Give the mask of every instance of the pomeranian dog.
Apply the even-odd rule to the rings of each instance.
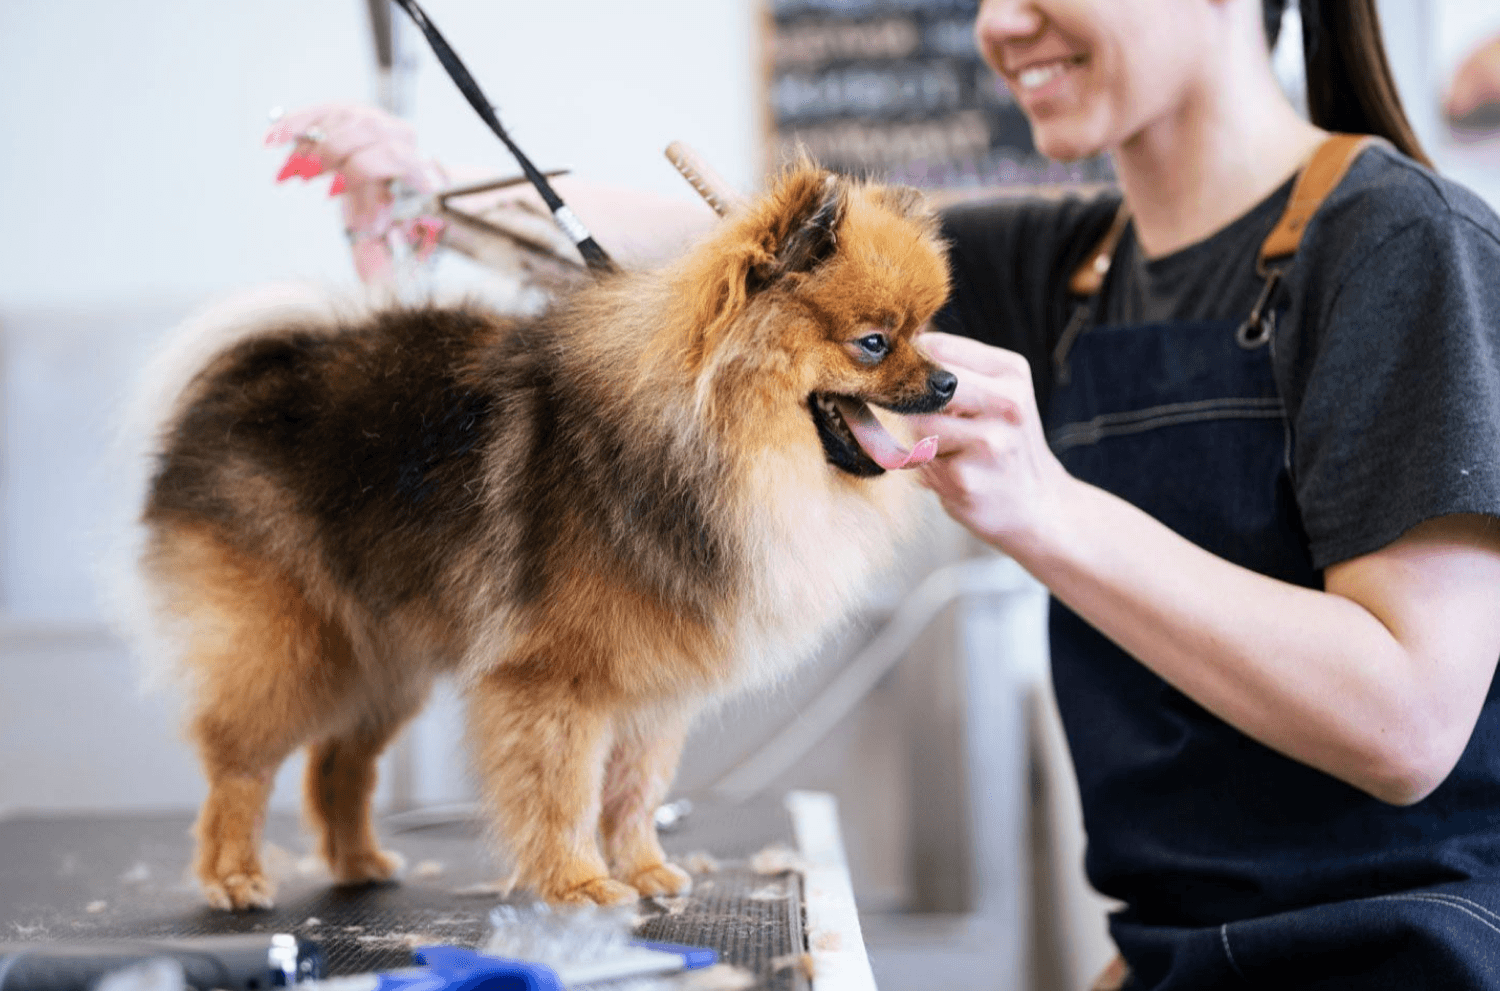
[[[935,221],[915,191],[852,181],[799,163],[677,262],[656,271],[613,274],[570,294],[537,319],[506,318],[474,306],[383,307],[360,316],[244,317],[172,402],[156,437],[139,567],[170,643],[158,643],[188,687],[188,727],[210,786],[196,826],[196,871],[210,904],[230,910],[269,905],[275,892],[258,858],[261,822],[275,771],[298,747],[306,747],[305,814],[337,883],[390,879],[398,864],[378,847],[369,816],[378,754],[423,703],[436,677],[453,674],[466,697],[473,767],[497,837],[516,870],[510,881],[552,902],[614,903],[686,891],[690,876],[666,861],[653,826],[694,715],[731,692],[784,675],[844,618],[909,526],[915,485],[909,474],[886,472],[913,458],[870,412],[869,404],[902,414],[938,411],[953,394],[957,379],[924,356],[913,336],[947,297],[948,272]]]

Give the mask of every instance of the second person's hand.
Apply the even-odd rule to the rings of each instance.
[[[443,179],[436,165],[420,157],[414,129],[409,124],[375,107],[329,102],[291,112],[275,122],[264,137],[267,145],[294,143],[292,152],[276,178],[281,182],[296,176],[309,179],[332,172],[329,195],[342,196],[343,214],[357,271],[364,282],[371,284],[386,283],[392,276],[392,260],[388,236],[397,226],[420,256],[434,248],[441,222],[425,217],[400,225],[392,215],[394,184],[399,182],[415,193],[430,193]]]

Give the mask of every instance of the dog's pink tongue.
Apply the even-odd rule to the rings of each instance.
[[[938,438],[934,436],[924,438],[909,451],[889,434],[865,402],[842,397],[835,397],[836,405],[865,453],[884,469],[893,470],[915,468],[932,460],[936,455]]]

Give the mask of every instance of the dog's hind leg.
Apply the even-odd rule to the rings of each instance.
[[[582,701],[573,687],[535,679],[536,664],[529,675],[503,667],[479,679],[469,689],[469,719],[475,766],[484,795],[516,866],[515,883],[554,903],[620,904],[638,900],[637,890],[611,878],[597,842],[604,763],[612,745],[612,719],[607,707]]]
[[[265,809],[276,770],[297,747],[319,735],[342,709],[349,672],[346,660],[327,650],[327,628],[295,588],[270,565],[231,548],[204,530],[174,527],[156,539],[146,566],[167,594],[171,614],[182,621],[187,635],[183,664],[191,688],[189,730],[209,782],[209,792],[197,819],[195,870],[210,904],[227,910],[270,906],[275,885],[262,868],[259,852]]]
[[[689,721],[687,714],[675,713],[653,717],[639,717],[619,727],[605,776],[600,824],[607,857],[614,875],[647,896],[684,894],[691,888],[691,878],[685,871],[667,862],[659,842],[655,824],[655,810],[666,796],[676,772]]]
[[[399,855],[379,849],[371,820],[371,805],[377,777],[376,760],[406,721],[422,707],[427,692],[414,690],[403,706],[367,716],[356,728],[315,742],[308,747],[304,784],[304,813],[319,836],[319,850],[337,884],[357,884],[392,879],[402,865]]]

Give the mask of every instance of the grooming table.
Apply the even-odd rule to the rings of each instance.
[[[0,941],[129,937],[165,938],[284,931],[321,944],[329,976],[406,966],[413,946],[440,942],[474,948],[489,936],[489,911],[503,900],[488,886],[494,879],[479,824],[466,817],[392,816],[377,829],[384,845],[407,858],[402,883],[346,888],[330,887],[325,870],[307,854],[311,841],[291,814],[272,815],[265,828],[267,871],[280,882],[274,910],[227,914],[206,908],[190,873],[192,813],[70,815],[14,814],[0,820]],[[694,809],[662,842],[674,859],[705,851],[718,861],[717,870],[687,858],[694,870],[694,891],[684,898],[641,902],[637,935],[655,940],[714,948],[722,960],[755,974],[758,988],[779,991],[873,991],[874,985],[857,920],[832,797],[822,793],[794,792],[783,802]],[[810,953],[813,977],[797,962]],[[786,855],[763,855],[780,844]]]

